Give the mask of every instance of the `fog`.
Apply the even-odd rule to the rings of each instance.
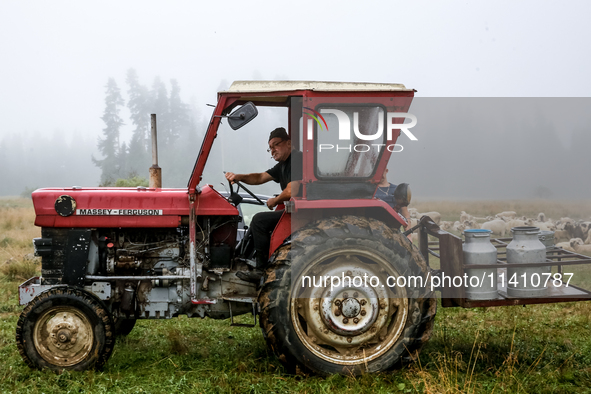
[[[591,184],[585,174],[590,165],[589,152],[591,145],[591,98],[421,98],[414,99],[409,112],[417,116],[417,126],[411,129],[418,141],[411,141],[403,133],[397,142],[403,146],[402,152],[393,153],[389,165],[389,178],[393,183],[408,182],[417,196],[430,198],[499,199],[523,199],[536,198],[559,199],[588,199],[591,195]]]
[[[585,1],[521,1],[331,2],[186,2],[129,1],[123,2],[9,1],[0,2],[0,36],[2,85],[0,111],[0,195],[18,195],[27,189],[52,186],[97,186],[101,181],[101,170],[91,160],[102,158],[97,144],[104,128],[105,86],[112,77],[122,91],[120,144],[129,144],[136,129],[130,109],[126,72],[135,68],[141,83],[149,88],[158,76],[171,93],[171,79],[178,81],[180,97],[192,115],[191,132],[175,142],[161,158],[164,186],[185,187],[213,108],[218,90],[227,88],[235,79],[269,79],[351,81],[401,83],[418,90],[411,110],[419,119],[415,130],[418,141],[400,140],[405,149],[391,159],[391,182],[410,182],[415,194],[432,198],[588,198],[590,189],[583,175],[589,167],[589,106],[591,57],[588,19],[591,4]],[[242,130],[221,129],[203,180],[221,187],[222,171],[262,171],[274,164],[265,150],[269,130],[285,124],[285,114],[269,109]],[[580,99],[548,101],[486,101],[485,97],[576,97]],[[276,191],[273,184],[255,190],[270,194]],[[136,171],[146,178],[148,164]]]

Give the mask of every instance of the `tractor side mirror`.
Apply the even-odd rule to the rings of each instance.
[[[228,117],[228,122],[230,126],[234,131],[242,127],[248,123],[258,115],[258,111],[255,105],[251,102],[247,102],[242,106],[231,113]]]

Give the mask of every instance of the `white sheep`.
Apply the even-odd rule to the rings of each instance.
[[[573,250],[577,253],[583,254],[591,256],[591,245],[585,245],[581,239],[577,238],[570,241],[570,245]]]
[[[554,231],[555,229],[555,225],[550,222],[542,222],[534,221],[532,225],[539,228],[542,231]]]
[[[591,228],[591,221],[585,221],[580,223],[580,226],[582,230],[583,234],[583,238],[586,238],[588,235],[590,231],[589,231]]]
[[[450,221],[441,221],[439,225],[441,229],[448,232],[453,229],[453,225],[455,224]]]
[[[479,224],[473,221],[467,220],[466,220],[457,227],[457,229],[459,232],[463,232],[465,230],[472,229],[476,229],[480,228]]]
[[[568,231],[564,230],[555,230],[554,233],[554,238],[555,242],[559,242],[565,240],[563,241],[568,241],[570,238]]]
[[[574,252],[572,245],[574,245],[574,243],[578,243],[579,240],[582,242],[582,240],[578,239],[574,238],[567,242],[564,242],[556,243],[555,246],[566,250]]]
[[[570,246],[570,242],[566,241],[568,242],[560,242],[555,244],[555,247],[564,249],[565,250],[573,251]]]
[[[471,215],[467,214],[465,211],[461,211],[460,216],[460,218],[459,222],[462,223],[465,221],[469,220],[471,219]]]
[[[588,235],[585,241],[585,244],[591,244],[591,231],[589,231]]]
[[[459,232],[463,232],[465,230],[469,228],[467,223],[469,222],[467,221],[465,221],[461,223],[457,226],[457,231]]]
[[[494,220],[495,218],[491,216],[484,217],[480,217],[472,216],[470,220],[474,221],[475,222],[480,222],[484,223],[485,222]]]
[[[517,213],[513,211],[503,211],[505,212],[498,213],[495,217],[500,219],[504,218],[505,219],[515,219],[517,215]]]
[[[504,221],[500,219],[494,219],[496,220],[488,221],[486,222],[481,225],[481,228],[484,229],[491,230],[493,234],[503,236],[505,236],[506,231],[506,225]]]
[[[525,222],[522,220],[518,219],[514,219],[509,221],[505,224],[506,226],[506,231],[509,232],[514,227],[521,227],[525,226]]]
[[[540,212],[537,217],[537,221],[540,222],[546,222],[546,215],[542,212]]]

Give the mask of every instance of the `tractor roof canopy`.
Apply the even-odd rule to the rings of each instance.
[[[333,92],[340,92],[365,91],[369,92],[382,91],[413,91],[413,89],[407,89],[403,84],[387,83],[342,82],[310,81],[234,81],[228,90],[219,93],[235,93],[246,92],[250,93],[263,92],[294,91],[303,90]]]

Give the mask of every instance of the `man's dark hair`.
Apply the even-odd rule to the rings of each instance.
[[[279,138],[282,140],[288,140],[290,139],[289,136],[286,131],[285,128],[281,127],[279,127],[275,129],[270,133],[269,140],[270,141],[274,138]]]

